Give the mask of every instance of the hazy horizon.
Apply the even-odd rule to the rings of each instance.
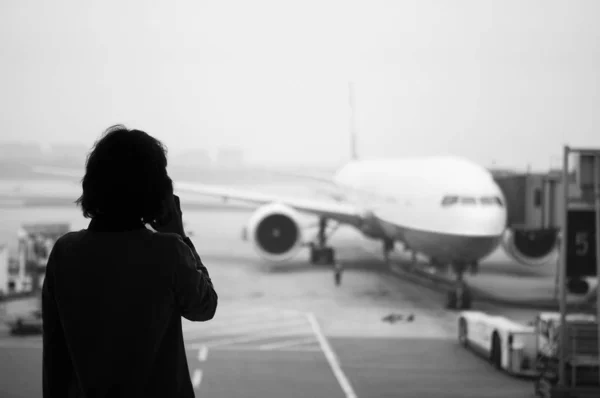
[[[528,164],[540,171],[559,164],[563,145],[600,147],[600,28],[594,18],[600,14],[599,1],[425,1],[306,1],[302,2],[222,0],[218,2],[170,1],[150,3],[139,0],[124,2],[106,1],[94,4],[65,0],[52,2],[28,1],[4,1],[0,6],[0,76],[1,92],[0,141],[71,142],[89,147],[106,127],[118,123],[141,129],[163,140],[173,154],[189,148],[206,149],[213,154],[219,147],[236,146],[243,150],[245,159],[252,164],[338,164],[349,157],[348,80],[355,81],[358,153],[362,158],[452,154],[466,157],[488,167],[525,169]]]

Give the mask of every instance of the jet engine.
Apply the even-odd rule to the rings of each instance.
[[[505,251],[514,259],[524,265],[531,266],[541,266],[546,264],[553,259],[557,252],[558,232],[556,229],[507,229],[504,234],[502,240],[502,245]]]
[[[303,241],[302,234],[302,230],[298,221],[300,217],[296,210],[283,204],[277,203],[270,203],[259,208],[252,214],[242,235],[251,241],[255,249],[260,256],[270,261],[276,262],[285,261],[296,255],[300,249]]]

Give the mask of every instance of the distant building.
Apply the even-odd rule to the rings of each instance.
[[[81,166],[85,164],[88,148],[82,144],[55,144],[50,146],[50,150],[46,156],[48,161],[53,164],[68,166]]]
[[[33,160],[40,159],[43,155],[42,147],[38,143],[24,142],[2,142],[0,145],[0,158],[4,161],[30,162]]]
[[[174,166],[187,168],[191,167],[196,168],[202,168],[207,169],[211,167],[212,161],[208,151],[201,149],[190,149],[182,152],[174,156],[170,161]]]
[[[217,154],[216,162],[216,166],[220,168],[238,168],[244,166],[244,160],[243,151],[238,148],[220,148]]]

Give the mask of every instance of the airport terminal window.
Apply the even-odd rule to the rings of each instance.
[[[445,196],[442,201],[442,206],[450,206],[455,204],[458,203],[458,196]]]

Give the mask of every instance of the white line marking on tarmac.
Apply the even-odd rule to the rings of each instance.
[[[245,346],[241,345],[239,346],[220,346],[212,348],[210,350],[227,351],[258,351],[265,352],[266,350],[261,349],[256,346]],[[292,348],[280,348],[276,350],[271,350],[277,352],[307,352],[322,353],[322,348],[302,347],[294,347]]]
[[[257,321],[268,320],[280,320],[297,318],[304,316],[301,314],[287,314],[279,312],[278,313],[272,312],[273,313],[251,314],[238,314],[225,318],[215,319],[211,320],[211,325],[229,325],[237,323],[241,323]]]
[[[225,315],[220,315],[216,317],[211,320],[211,324],[225,322],[226,323],[231,320],[235,320],[239,318],[252,318],[256,319],[259,314],[265,313],[270,314],[273,312],[271,308],[252,308],[243,310],[231,311],[225,311]],[[184,331],[188,329],[194,329],[197,327],[197,323],[186,319],[182,317],[182,328]],[[221,310],[218,314],[222,314]]]
[[[316,341],[314,337],[309,338],[297,339],[291,340],[287,340],[282,342],[260,345],[258,348],[261,350],[272,350],[282,348],[291,347],[308,343]]]
[[[316,318],[313,313],[308,313],[307,317],[310,323],[323,351],[336,378],[346,397],[347,398],[358,398],[349,381],[341,368],[340,364],[333,350],[329,344],[325,336],[322,332]]]
[[[217,329],[211,329],[192,331],[186,333],[186,337],[211,337],[229,335],[235,335],[253,333],[263,330],[272,329],[278,330],[284,328],[294,328],[300,332],[297,334],[311,334],[312,332],[308,323],[304,319],[291,322],[266,322],[253,324],[249,324],[242,326],[234,327],[236,326],[227,326]]]
[[[253,316],[240,316],[232,318],[225,320],[217,320],[206,326],[215,327],[221,327],[225,326],[230,327],[233,325],[241,325],[257,323],[268,322],[278,322],[289,321],[297,319],[304,319],[304,315],[301,314],[297,315],[287,315],[278,313],[276,314],[266,314],[259,316],[251,315]]]
[[[297,332],[293,331],[287,331],[283,330],[283,331],[267,333],[262,332],[258,332],[251,335],[246,335],[241,337],[221,339],[217,340],[210,341],[206,341],[202,343],[188,345],[188,348],[193,349],[199,349],[203,346],[206,346],[212,349],[214,347],[218,346],[236,344],[240,343],[258,341],[278,337],[293,336],[297,336]]]
[[[199,357],[197,357],[199,361],[206,361],[208,353],[208,347],[204,345],[199,349],[198,356]]]
[[[216,322],[227,321],[238,318],[249,317],[255,317],[261,314],[264,316],[295,316],[301,315],[303,314],[299,311],[287,309],[282,309],[274,307],[250,307],[252,308],[221,309],[217,316],[212,320]]]
[[[305,333],[310,333],[310,326],[305,319],[296,319],[298,320],[274,323],[261,323],[249,324],[239,328],[229,327],[225,326],[223,329],[211,330],[198,329],[194,331],[189,331],[185,333],[185,338],[189,340],[200,337],[206,338],[210,337],[245,334],[252,334],[269,330],[280,330],[284,328],[294,328],[298,332],[295,334],[304,334],[298,331],[300,329],[306,329]]]
[[[192,383],[194,388],[198,388],[200,386],[202,379],[202,370],[198,369],[197,368],[194,372],[192,379]]]

